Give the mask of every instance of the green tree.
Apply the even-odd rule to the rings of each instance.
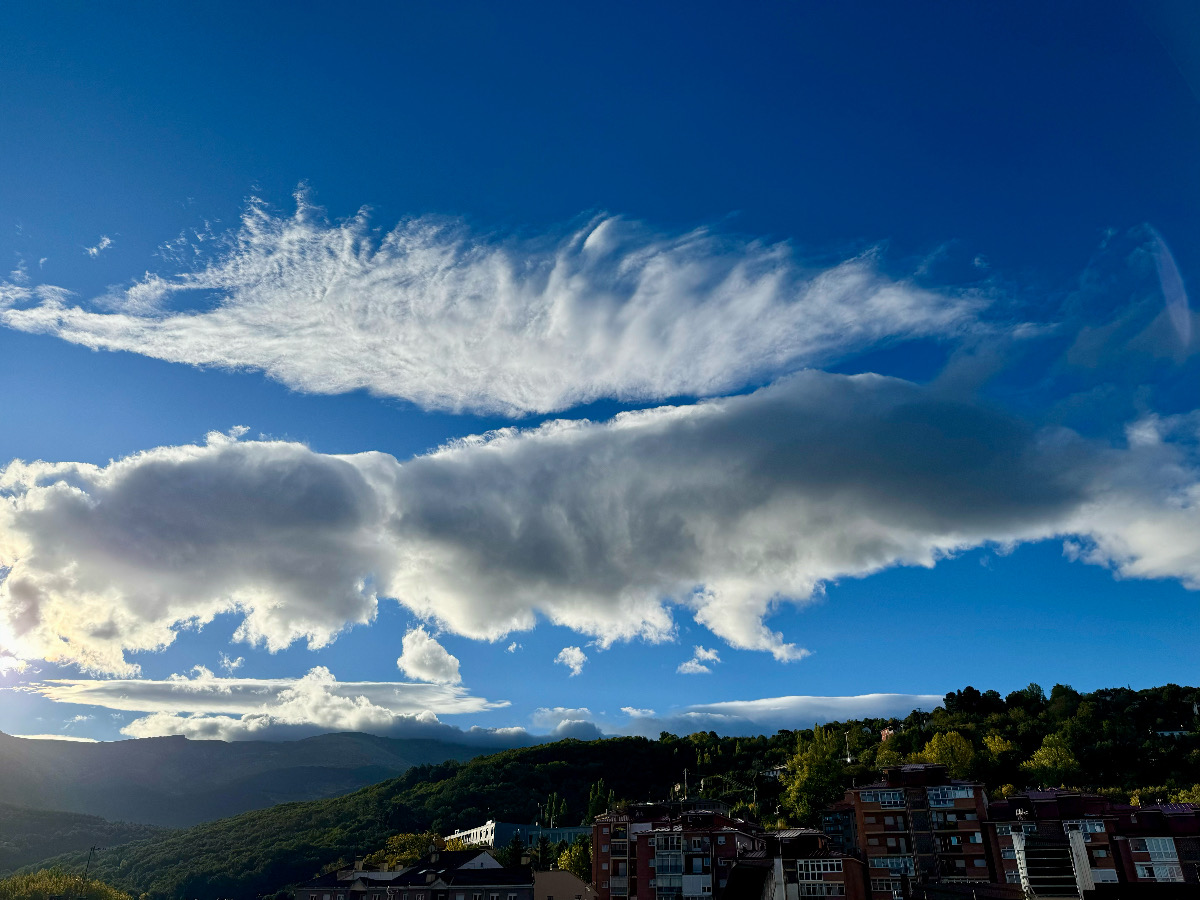
[[[796,754],[789,759],[784,780],[784,807],[804,824],[815,824],[820,813],[825,807],[841,797],[847,785],[841,736],[831,728],[816,726],[811,740],[799,739]]]
[[[375,866],[386,864],[391,867],[411,865],[431,851],[445,849],[446,845],[441,836],[433,831],[418,833],[402,833],[393,835],[388,838],[383,849],[365,857],[365,864]]]
[[[970,742],[957,731],[934,734],[919,754],[920,761],[945,765],[952,778],[965,778],[970,773],[975,754],[974,749]]]
[[[588,884],[592,881],[592,864],[590,840],[586,836],[581,836],[559,855],[557,862],[558,868],[572,873]]]
[[[519,832],[515,832],[508,844],[494,853],[495,858],[505,867],[522,865],[522,858],[525,854],[526,846]]]
[[[1050,734],[1045,737],[1039,749],[1035,751],[1029,760],[1021,764],[1021,769],[1034,778],[1039,784],[1061,786],[1079,774],[1079,765],[1064,738],[1057,734]]]
[[[589,825],[593,823],[596,817],[603,814],[615,806],[615,795],[614,791],[606,787],[604,779],[602,778],[592,784],[589,794],[587,810],[583,825]]]
[[[556,858],[553,852],[553,843],[545,833],[541,833],[533,849],[533,858],[537,869],[541,871],[549,870],[552,863]]]

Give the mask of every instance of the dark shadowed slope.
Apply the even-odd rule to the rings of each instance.
[[[6,873],[51,855],[83,850],[92,846],[111,847],[130,842],[163,835],[168,829],[156,826],[107,821],[99,817],[58,811],[36,810],[0,803],[0,874]]]
[[[170,826],[186,826],[280,803],[341,795],[406,771],[409,767],[452,759],[463,760],[494,749],[421,739],[392,739],[360,734],[332,734],[288,742],[247,741],[243,742],[199,741],[170,737],[96,743],[21,739],[0,733],[0,802],[37,809],[70,811],[116,820]]]

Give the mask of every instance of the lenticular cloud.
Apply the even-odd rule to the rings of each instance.
[[[200,270],[177,275],[152,275],[88,308],[72,305],[61,289],[9,287],[0,297],[0,324],[24,331],[46,333],[93,348],[129,351],[179,363],[261,371],[299,391],[331,394],[363,389],[432,409],[514,414],[551,412],[604,398],[646,402],[680,396],[715,396],[897,338],[950,335],[971,327],[983,302],[978,296],[940,294],[880,275],[870,255],[817,271],[801,266],[788,245],[729,239],[706,229],[667,238],[617,218],[603,218],[562,237],[516,240],[474,235],[458,222],[412,218],[376,240],[364,214],[337,224],[327,223],[301,196],[295,216],[279,218],[252,204],[222,253]]]
[[[125,653],[167,646],[181,627],[206,624],[221,612],[241,617],[237,638],[278,649],[300,639],[319,647],[348,627],[373,620],[379,596],[392,598],[449,633],[493,641],[545,619],[592,637],[599,648],[619,639],[673,640],[677,613],[689,614],[732,647],[769,652],[782,661],[800,659],[806,651],[766,623],[779,602],[803,602],[828,579],[864,575],[897,564],[933,565],[944,555],[991,541],[1010,543],[1067,534],[1072,554],[1134,577],[1173,578],[1200,585],[1200,467],[1195,416],[1139,422],[1123,446],[1100,445],[1061,429],[1039,429],[1005,414],[896,379],[807,372],[747,395],[624,414],[607,423],[559,422],[463,440],[403,463],[383,453],[328,456],[294,443],[241,441],[215,434],[203,445],[159,448],[102,466],[73,463],[12,463],[0,472],[0,656],[75,662],[98,672],[133,674]],[[442,650],[437,673],[425,666],[422,677],[453,682],[452,658]]]

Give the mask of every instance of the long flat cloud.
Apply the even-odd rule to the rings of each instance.
[[[1065,534],[1078,557],[1135,577],[1169,577],[1200,585],[1200,483],[1195,416],[1137,422],[1118,446],[1092,442],[1062,428],[1039,429],[1007,415],[896,379],[808,372],[748,395],[625,414],[605,423],[564,422],[467,439],[404,463],[380,453],[333,458],[289,442],[242,442],[214,434],[205,445],[160,448],[100,467],[75,463],[13,463],[0,473],[0,647],[16,657],[74,661],[97,671],[131,673],[123,653],[168,645],[178,629],[233,610],[244,617],[237,637],[278,649],[300,638],[320,646],[348,626],[372,621],[379,596],[391,597],[451,633],[492,641],[546,619],[606,643],[623,639],[671,640],[680,608],[734,647],[763,650],[787,661],[805,653],[796,641],[768,628],[767,617],[780,602],[802,602],[826,580],[867,574],[896,564],[933,565],[944,555],[992,541],[1009,543]]]
[[[978,295],[937,293],[883,276],[869,254],[824,269],[805,266],[786,245],[732,239],[704,229],[668,238],[617,218],[601,219],[564,236],[517,240],[471,234],[461,223],[413,218],[376,240],[364,214],[337,225],[326,222],[301,198],[296,216],[280,218],[252,205],[237,233],[206,242],[226,249],[198,271],[152,276],[86,306],[74,305],[66,291],[50,286],[0,285],[0,325],[50,335],[93,348],[129,351],[179,363],[261,371],[297,390],[328,394],[364,389],[432,409],[520,414],[562,410],[604,397],[647,402],[680,396],[715,396],[864,349],[887,339],[953,335],[972,328],[985,301]]]
[[[844,696],[824,696],[796,695],[691,705],[656,716],[653,711],[630,710],[630,720],[612,728],[626,733],[656,736],[663,731],[684,734],[710,730],[727,735],[744,735],[768,733],[782,729],[797,730],[832,721],[843,721],[851,719],[905,717],[914,710],[930,710],[942,703],[942,695],[885,693]]]
[[[460,740],[471,733],[442,724],[437,716],[471,714],[508,705],[473,697],[461,686],[382,682],[339,682],[326,667],[315,667],[302,678],[262,679],[220,677],[198,666],[191,675],[160,679],[53,680],[35,683],[22,688],[56,702],[146,713],[123,727],[122,733],[136,738],[178,733],[194,738],[238,739],[288,736],[331,731],[365,731],[374,733],[447,737]],[[477,738],[489,735],[498,740],[511,740],[512,735],[498,736],[498,732],[477,729]]]

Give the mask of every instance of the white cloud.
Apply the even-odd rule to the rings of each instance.
[[[546,730],[545,737],[551,740],[566,738],[574,738],[584,740],[592,740],[604,736],[601,728],[593,721],[594,716],[588,708],[543,707],[535,710],[531,717],[534,726]]]
[[[364,215],[331,226],[301,197],[294,217],[276,218],[255,203],[245,214],[240,232],[209,243],[227,248],[198,272],[147,276],[127,289],[98,299],[93,310],[68,304],[63,290],[42,288],[34,305],[0,309],[0,325],[49,334],[90,347],[133,352],[181,363],[259,370],[300,391],[330,394],[366,388],[376,394],[407,399],[424,408],[520,414],[561,410],[605,397],[644,401],[670,397],[716,395],[896,338],[955,335],[972,328],[985,301],[977,295],[943,295],[883,276],[869,253],[823,270],[803,264],[789,246],[729,238],[704,229],[668,238],[618,218],[599,219],[571,234],[522,240],[473,235],[463,225],[442,219],[409,219],[377,241]],[[188,291],[218,298],[207,310],[171,311],[169,302]]]
[[[461,682],[458,659],[452,655],[421,626],[409,630],[403,639],[401,656],[397,660],[398,667],[410,677],[429,682],[451,684],[457,684]]]
[[[519,649],[521,649],[522,645],[516,641],[512,641],[506,649],[506,652],[511,653],[515,653]]]
[[[577,676],[581,674],[584,666],[588,659],[585,653],[577,646],[570,646],[563,648],[555,658],[555,663],[563,665],[570,669],[570,673],[571,677]]]
[[[757,734],[785,729],[799,730],[830,721],[844,721],[849,719],[905,717],[915,709],[930,710],[942,703],[943,695],[874,693],[848,696],[810,696],[800,695],[693,705],[674,710],[656,718],[650,710],[646,716],[638,715],[622,730],[654,737],[664,730],[679,734],[710,730],[725,734]]]
[[[692,658],[679,665],[677,672],[681,674],[699,674],[712,672],[709,664],[721,662],[718,651],[714,649],[707,649],[697,644],[694,648],[694,653]]]
[[[328,669],[318,666],[299,679],[222,678],[198,665],[189,676],[176,675],[164,680],[122,679],[86,680],[51,680],[22,687],[56,702],[104,707],[108,709],[148,713],[124,726],[122,733],[136,738],[179,733],[190,737],[228,740],[285,735],[298,729],[311,733],[330,731],[364,731],[383,734],[419,730],[454,739],[465,734],[440,723],[439,716],[477,713],[508,705],[473,697],[462,686],[384,682],[339,682]]]
[[[15,734],[9,736],[29,740],[51,740],[93,743],[100,742],[95,739],[78,736],[58,734]]]
[[[106,235],[102,235],[96,245],[91,247],[84,247],[84,253],[92,258],[96,258],[102,252],[111,246],[113,242],[111,238]]]
[[[655,713],[654,709],[630,707],[621,707],[621,711],[631,718],[642,718],[653,717]]]
[[[804,650],[764,623],[778,603],[805,601],[823,582],[903,564],[928,566],[965,547],[1074,535],[1080,557],[1133,577],[1174,578],[1200,587],[1200,468],[1195,421],[1182,417],[1132,429],[1135,440],[1114,446],[1087,441],[1063,429],[1037,429],[1009,416],[895,379],[807,372],[745,396],[625,414],[607,423],[563,422],[466,439],[402,464],[383,453],[331,457],[287,442],[243,442],[213,434],[205,445],[159,448],[105,465],[14,462],[0,472],[0,655],[75,663],[103,672],[131,674],[125,653],[166,647],[181,628],[205,624],[222,611],[241,616],[237,638],[276,650],[302,638],[320,647],[347,627],[374,619],[378,591],[449,633],[490,641],[533,626],[540,617],[592,638],[600,648],[623,639],[672,640],[679,608],[733,647],[768,651],[781,661],[802,658]]]
[[[244,657],[231,658],[229,654],[222,652],[220,655],[220,664],[222,669],[227,673],[231,674],[238,669],[244,664]]]

